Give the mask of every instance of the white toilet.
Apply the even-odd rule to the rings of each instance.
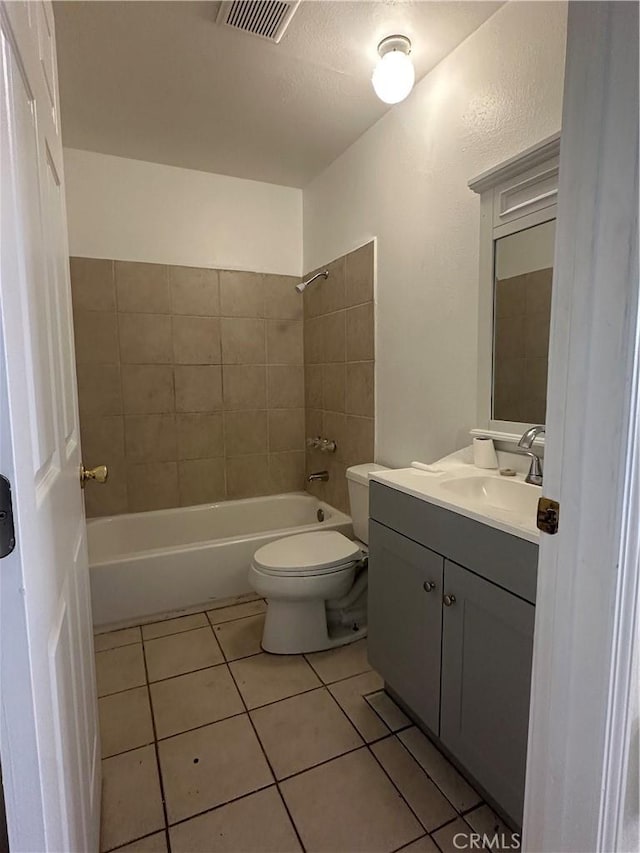
[[[349,643],[367,635],[367,597],[366,544],[368,540],[369,488],[368,474],[375,470],[384,470],[384,466],[368,463],[347,468],[349,498],[355,541],[334,530],[311,532],[288,537],[265,545],[256,551],[249,572],[249,580],[256,592],[267,599],[268,604],[262,641],[264,651],[278,654],[296,654],[322,650]]]

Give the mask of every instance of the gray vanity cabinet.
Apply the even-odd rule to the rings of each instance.
[[[521,823],[524,791],[535,606],[446,559],[445,565],[444,594],[456,599],[443,609],[441,706],[440,740],[517,823]]]
[[[444,559],[430,550],[376,522],[371,520],[369,534],[370,557],[369,568],[369,623],[368,656],[373,667],[383,675],[388,686],[435,732],[439,731],[442,600]]]

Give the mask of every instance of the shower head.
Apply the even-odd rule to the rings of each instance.
[[[329,275],[328,270],[324,270],[317,273],[308,279],[295,285],[296,292],[302,293],[308,286],[319,278],[327,279]]]

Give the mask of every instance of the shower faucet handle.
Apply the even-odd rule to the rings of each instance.
[[[337,449],[337,444],[334,440],[330,440],[319,436],[306,439],[306,444],[309,449],[317,449],[323,452],[335,453]]]

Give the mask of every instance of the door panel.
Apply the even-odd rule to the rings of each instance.
[[[445,561],[444,593],[455,596],[455,604],[443,607],[441,740],[517,823],[521,825],[524,791],[535,607],[450,561]]]
[[[435,734],[439,731],[440,678],[443,560],[439,555],[372,520],[370,526],[368,655],[372,664],[385,681]],[[426,591],[425,584],[435,584],[431,591]]]

